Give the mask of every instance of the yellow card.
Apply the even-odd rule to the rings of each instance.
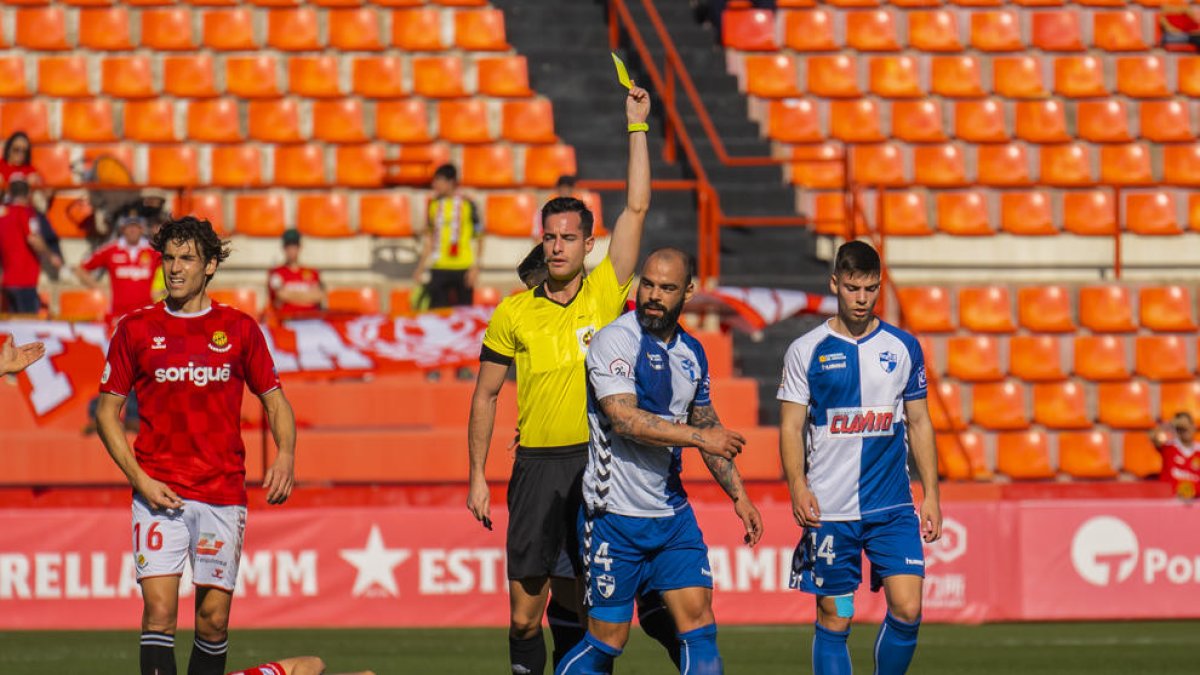
[[[622,60],[614,53],[612,53],[612,57],[617,73],[619,83],[628,89],[632,88],[633,84],[630,78],[626,67]]]

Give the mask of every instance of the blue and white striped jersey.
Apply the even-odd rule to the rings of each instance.
[[[686,423],[692,406],[710,405],[708,364],[701,343],[680,328],[668,344],[643,331],[634,312],[628,312],[599,331],[590,344],[586,360],[589,386],[588,411],[590,432],[589,459],[583,478],[583,496],[589,509],[636,517],[667,517],[686,509],[689,504],[680,479],[682,447],[647,446],[613,433],[611,422],[597,404],[601,399],[618,394],[636,394],[639,408],[674,423]]]
[[[791,343],[784,360],[783,378],[776,398],[808,406],[808,421],[805,438],[808,485],[820,504],[822,520],[838,521],[859,520],[865,515],[913,504],[907,462],[908,446],[904,413],[904,401],[926,398],[927,386],[923,355],[918,341],[910,334],[881,320],[877,329],[857,341],[832,331],[827,321]]]

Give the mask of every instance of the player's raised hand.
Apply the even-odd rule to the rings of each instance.
[[[44,344],[40,342],[30,343],[18,346],[15,345],[15,338],[10,334],[4,340],[3,344],[0,348],[0,375],[20,372],[43,356],[45,352]]]
[[[650,109],[650,97],[648,92],[644,89],[638,86],[634,86],[629,89],[626,102],[627,123],[633,124],[646,122]]]
[[[735,503],[735,512],[743,522],[745,533],[744,542],[752,548],[761,540],[763,532],[763,523],[761,515],[749,498],[744,496]]]
[[[820,525],[820,507],[816,497],[805,485],[791,491],[793,515],[797,523],[803,527],[815,527]]]
[[[483,523],[486,528],[491,529],[490,508],[490,492],[485,479],[472,477],[470,484],[467,502],[467,507],[475,518]]]
[[[184,506],[183,500],[168,486],[162,482],[146,476],[139,484],[134,486],[136,491],[144,498],[151,509],[160,510],[178,509]]]
[[[940,539],[942,532],[943,520],[940,508],[939,500],[926,498],[923,501],[920,508],[920,516],[922,536],[926,543],[931,543]]]
[[[267,503],[276,505],[284,503],[289,497],[294,485],[294,456],[290,453],[280,452],[264,476],[263,486],[267,491]]]
[[[741,452],[746,440],[740,433],[721,426],[713,426],[699,431],[696,436],[697,446],[700,451],[709,454],[731,459],[735,458]]]

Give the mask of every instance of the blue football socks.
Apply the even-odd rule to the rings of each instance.
[[[875,675],[902,675],[906,672],[915,652],[920,624],[920,619],[911,624],[901,621],[888,612],[879,630],[875,644]]]
[[[842,631],[832,631],[816,623],[812,654],[814,675],[851,675],[852,667],[847,642],[850,630]]]
[[[611,673],[614,659],[621,654],[622,650],[605,644],[588,632],[582,640],[564,656],[555,669],[555,675],[605,675]]]
[[[683,633],[679,633],[680,651],[680,672],[690,675],[723,675],[723,665],[716,642],[717,628],[715,623]]]

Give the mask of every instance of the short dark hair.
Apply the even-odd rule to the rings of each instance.
[[[575,175],[566,174],[559,177],[556,182],[555,188],[569,187],[573,188],[577,183],[577,179]]]
[[[523,284],[528,288],[532,288],[541,284],[549,274],[545,258],[544,247],[538,243],[522,261],[517,268],[517,273]]]
[[[657,255],[667,255],[675,257],[682,260],[684,264],[686,277],[684,283],[685,287],[690,284],[696,275],[697,271],[697,264],[695,256],[676,247],[668,246],[663,246],[651,250],[645,259],[648,261]]]
[[[1189,424],[1193,424],[1194,422],[1192,415],[1186,411],[1179,411],[1174,414],[1173,418],[1185,418]]]
[[[30,194],[30,187],[29,183],[22,179],[20,180],[13,180],[8,184],[7,191],[10,198],[27,198]]]
[[[585,203],[578,199],[571,197],[557,197],[547,202],[542,208],[541,215],[543,227],[551,215],[574,212],[580,215],[582,232],[586,238],[591,237],[593,232],[594,216]]]
[[[173,242],[178,243],[193,242],[205,264],[214,259],[220,264],[226,260],[230,253],[230,243],[220,239],[209,221],[190,216],[184,216],[177,219],[169,219],[152,239],[152,247],[161,254],[165,252],[166,244]]]
[[[436,169],[433,176],[433,179],[440,178],[454,182],[457,182],[458,178],[458,172],[456,167],[451,164],[443,164]]]
[[[875,249],[865,242],[855,240],[846,243],[839,247],[835,259],[834,270],[835,274],[848,276],[863,275],[868,276],[881,274],[881,264],[880,259]]]

